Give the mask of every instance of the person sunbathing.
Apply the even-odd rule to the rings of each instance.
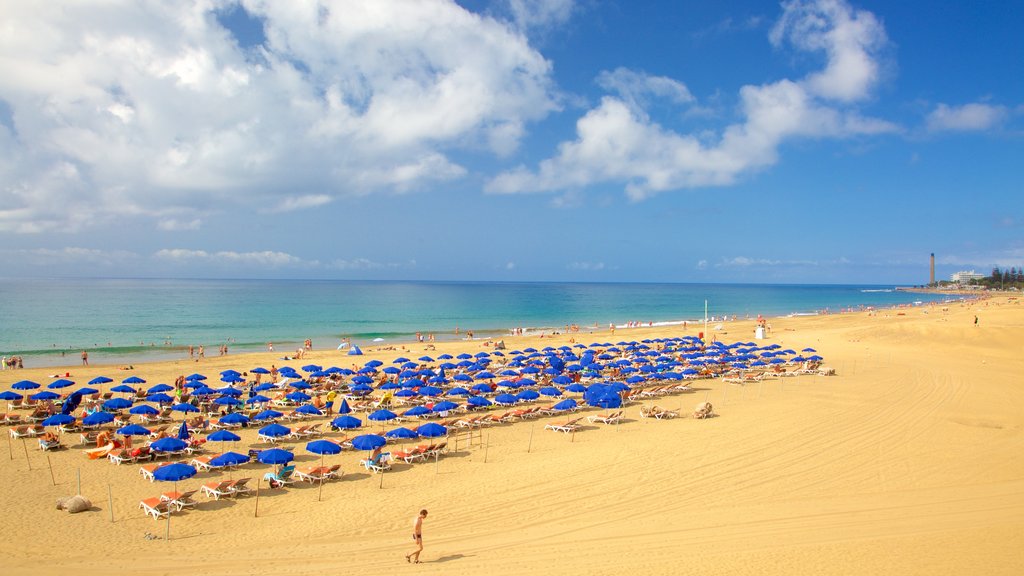
[[[40,449],[46,450],[47,448],[51,448],[56,447],[60,445],[58,436],[54,433],[48,431],[38,437]]]

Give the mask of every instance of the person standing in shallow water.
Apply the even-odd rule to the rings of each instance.
[[[423,549],[422,530],[423,520],[427,517],[428,511],[424,509],[414,518],[413,527],[413,539],[417,545],[417,549],[411,553],[405,556],[407,561],[411,563],[420,563],[419,556]]]

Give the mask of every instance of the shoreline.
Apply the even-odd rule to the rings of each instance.
[[[6,353],[5,357],[22,356],[30,367],[47,368],[76,367],[79,353],[84,350],[88,352],[90,365],[105,366],[132,365],[159,362],[195,360],[188,356],[188,345],[151,345],[49,349]],[[364,349],[386,346],[410,346],[460,342],[469,344],[507,338],[514,341],[519,338],[548,337],[570,334],[599,334],[609,332],[609,326],[584,326],[572,324],[565,327],[523,327],[523,334],[513,334],[516,328],[475,330],[473,339],[452,332],[434,333],[434,341],[428,341],[425,333],[423,341],[417,341],[415,333],[387,339],[363,341],[352,341],[351,336],[341,335],[340,340]],[[996,295],[973,292],[951,294],[945,290],[927,293],[951,297],[933,301],[876,306],[861,305],[834,310],[796,311],[775,316],[765,315],[770,319],[824,316],[878,310],[892,310],[902,308],[954,303],[982,299]],[[704,326],[705,318],[637,321],[615,324],[615,331],[627,331],[648,328]],[[714,325],[754,321],[750,315],[721,314],[709,316],[707,320],[709,333]],[[229,355],[254,354],[266,353],[264,344],[244,344],[228,341]],[[303,339],[275,341],[275,354],[291,354],[303,347]],[[322,351],[340,350],[344,352],[347,348],[320,347]],[[207,354],[206,358],[221,357]],[[578,330],[564,330],[575,326]]]

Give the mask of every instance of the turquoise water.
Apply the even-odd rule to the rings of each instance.
[[[182,357],[186,346],[205,344],[208,355],[215,355],[219,345],[227,343],[232,352],[265,350],[267,341],[283,352],[297,347],[304,338],[311,338],[315,348],[336,347],[345,336],[357,345],[414,340],[416,332],[433,333],[438,340],[460,337],[471,329],[476,337],[507,333],[508,328],[563,329],[566,324],[607,327],[633,321],[661,323],[703,319],[705,299],[711,316],[778,316],[866,306],[884,307],[944,298],[936,295],[901,292],[885,286],[583,283],[393,282],[347,281],[96,279],[0,279],[0,355],[22,354],[27,366],[55,365],[77,362],[79,350],[88,349],[92,363],[112,363]]]

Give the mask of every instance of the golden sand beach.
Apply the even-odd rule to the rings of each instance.
[[[87,460],[74,437],[64,436],[69,449],[47,452],[15,439],[0,454],[0,573],[5,574],[394,574],[883,574],[1024,574],[1024,457],[1024,305],[1012,298],[998,297],[977,302],[825,316],[775,319],[766,344],[816,348],[837,375],[768,379],[740,386],[717,380],[695,380],[695,391],[627,405],[620,426],[587,425],[573,435],[543,430],[554,417],[483,428],[473,437],[448,438],[453,449],[435,462],[397,465],[383,476],[370,474],[357,463],[364,454],[347,450],[324,461],[342,466],[344,479],[324,484],[320,502],[315,484],[261,491],[257,518],[255,497],[201,501],[196,509],[172,516],[169,542],[163,539],[167,527],[139,510],[139,501],[172,488],[142,479],[137,465]],[[132,373],[154,382],[171,382],[180,374],[269,366],[280,354],[253,354],[137,365],[131,373],[106,366],[30,369],[0,372],[0,390],[25,377],[45,384],[48,374],[68,372],[81,385],[100,373],[119,380]],[[655,403],[687,414],[706,398],[719,416],[707,420],[639,418],[640,406]],[[695,328],[665,327],[576,336],[586,343],[592,338],[636,339],[697,333]],[[428,508],[421,565],[408,565],[403,556],[412,551],[411,522],[420,508]],[[74,515],[53,509],[56,498],[75,494],[80,473],[82,494],[92,500],[95,510]],[[715,336],[723,341],[752,340],[753,322],[729,322]],[[306,361],[349,367],[353,359],[339,352],[314,350]],[[481,342],[438,343],[435,354],[485,351]],[[366,350],[360,361],[422,355],[422,344],[403,352]],[[570,336],[547,339],[506,338],[510,347],[564,345]],[[179,491],[227,476],[228,472],[206,472],[178,483]],[[294,447],[298,465],[320,461],[298,442],[283,443]],[[270,467],[251,463],[232,474],[260,478]],[[237,450],[261,447],[250,427]]]

